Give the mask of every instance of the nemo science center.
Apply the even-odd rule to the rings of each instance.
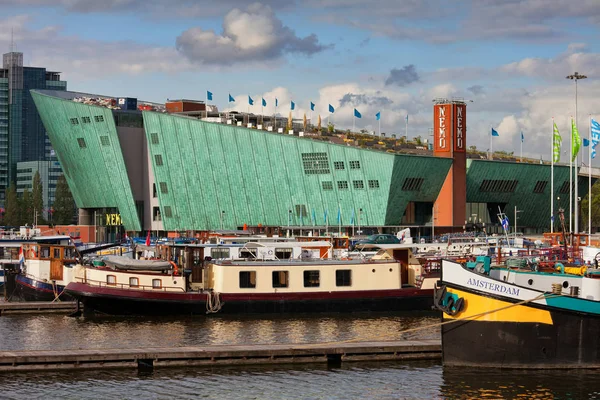
[[[192,100],[173,100],[163,104],[144,103],[134,98],[123,98],[65,91],[33,90],[31,92],[78,208],[80,225],[118,225],[106,230],[107,236],[152,231],[162,236],[203,232],[239,230],[245,227],[263,232],[290,229],[296,234],[313,234],[394,233],[409,226],[414,237],[485,229],[488,234],[502,232],[497,214],[505,213],[519,232],[534,234],[550,230],[552,196],[555,215],[560,207],[569,210],[569,165],[554,165],[554,190],[551,194],[551,165],[537,160],[500,159],[467,148],[467,105],[462,101],[438,99],[433,104],[433,143],[428,146],[412,146],[397,139],[342,133],[313,133],[301,122],[285,129],[286,119],[231,112],[219,113],[215,106]],[[588,171],[584,166],[578,170],[580,197],[587,195]]]

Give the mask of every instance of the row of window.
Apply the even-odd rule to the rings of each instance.
[[[406,178],[403,184],[402,189],[404,191],[418,191],[422,188],[421,187],[424,182],[424,178]]]
[[[251,289],[256,288],[256,271],[239,271],[239,287]],[[272,271],[272,288],[285,288],[289,287],[289,271]],[[307,270],[303,272],[303,283],[304,287],[320,287],[320,270]],[[352,270],[336,270],[335,273],[337,287],[347,287],[352,286]]]
[[[110,140],[109,136],[103,135],[101,136],[100,137],[100,142],[102,146],[110,146]],[[77,138],[77,140],[79,147],[83,149],[88,147],[87,146],[87,142],[86,144],[85,138]],[[60,172],[60,169],[57,171]]]
[[[328,191],[333,190],[333,181],[322,181],[322,189]],[[337,186],[339,190],[346,190],[350,187],[348,181],[337,181]],[[364,189],[365,187],[363,180],[353,180],[353,189]],[[380,186],[378,180],[368,180],[368,185],[369,189],[378,189]]]
[[[354,161],[349,161],[349,165],[350,169],[360,169],[360,161],[356,160],[352,160]],[[334,164],[334,169],[337,170],[343,170],[345,169],[345,165],[343,161],[335,161]]]
[[[97,122],[104,122],[104,116],[102,115],[97,115],[95,116],[94,117],[94,121]],[[82,123],[87,124],[91,123],[91,118],[86,116],[82,117],[81,118]],[[71,124],[74,125],[79,125],[79,119],[75,117],[69,119]]]
[[[519,182],[518,180],[490,180],[486,179],[482,181],[479,190],[481,192],[514,192]]]
[[[110,286],[115,286],[117,285],[116,276],[114,275],[107,275],[106,284]],[[129,280],[129,287],[133,288],[137,288],[140,287],[139,283],[139,279],[136,277],[130,277]],[[155,289],[162,289],[162,280],[160,279],[152,279],[152,288]]]

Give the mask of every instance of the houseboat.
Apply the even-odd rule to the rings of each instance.
[[[379,253],[367,259],[293,258],[230,260],[204,257],[206,248],[199,245],[162,249],[173,253],[162,255],[163,261],[148,260],[148,268],[128,267],[126,259],[118,267],[107,265],[102,267],[85,265],[75,266],[73,280],[64,291],[84,305],[84,312],[93,311],[109,314],[178,314],[282,312],[430,310],[433,303],[433,288],[438,275],[419,263],[409,248],[400,248],[394,245],[380,245]],[[155,268],[153,262],[163,263]],[[170,260],[167,266],[163,260]]]

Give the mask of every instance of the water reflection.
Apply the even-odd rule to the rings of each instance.
[[[443,383],[440,389],[440,393],[444,398],[481,399],[600,399],[600,382],[597,378],[597,372],[590,370],[501,370],[494,369],[477,368],[443,367]]]

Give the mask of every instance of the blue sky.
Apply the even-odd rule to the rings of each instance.
[[[432,123],[432,99],[440,97],[469,99],[467,122],[467,145],[484,150],[489,146],[489,132],[492,125],[501,135],[494,139],[494,149],[519,152],[521,130],[525,135],[524,155],[549,159],[551,117],[555,117],[566,146],[569,142],[569,118],[574,112],[574,83],[564,78],[576,70],[589,76],[579,83],[579,131],[587,136],[589,114],[600,116],[600,56],[598,52],[600,0],[580,0],[576,6],[568,0],[471,0],[457,1],[429,0],[318,0],[290,1],[268,0],[256,3],[239,0],[206,1],[202,0],[52,0],[20,0],[15,8],[14,1],[0,0],[0,48],[9,50],[12,29],[18,50],[24,52],[26,64],[61,71],[71,90],[135,97],[163,103],[167,98],[205,98],[207,89],[214,93],[214,100],[221,110],[231,107],[246,110],[248,93],[257,100],[264,96],[269,104],[265,112],[272,113],[275,96],[283,106],[277,111],[287,115],[290,100],[297,104],[296,118],[309,110],[309,101],[317,103],[317,111],[326,117],[329,102],[337,108],[333,119],[338,127],[352,127],[352,108],[358,108],[364,117],[356,122],[357,128],[376,130],[375,112],[382,112],[382,132],[404,134],[404,117],[409,114],[409,137],[427,137]],[[227,103],[228,92],[236,97],[236,104]]]

